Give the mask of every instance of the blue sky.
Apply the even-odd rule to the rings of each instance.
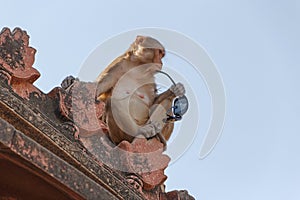
[[[157,0],[147,1],[56,1],[0,1],[1,8],[0,27],[20,27],[26,30],[31,37],[30,44],[38,50],[34,67],[40,71],[42,76],[35,84],[46,93],[61,82],[63,78],[70,74],[76,75],[87,56],[102,42],[122,32],[143,27],[158,27],[170,29],[183,33],[204,47],[216,65],[222,76],[226,90],[226,120],[222,136],[212,153],[203,160],[199,160],[199,151],[202,143],[203,135],[197,135],[194,142],[185,154],[168,168],[167,190],[186,189],[197,199],[214,200],[263,200],[267,199],[278,200],[298,200],[300,196],[300,144],[300,114],[299,76],[300,50],[300,2],[296,0],[281,1],[277,0],[234,0],[222,1],[218,0],[202,1],[161,1]]]

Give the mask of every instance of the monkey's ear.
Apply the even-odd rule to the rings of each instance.
[[[136,42],[135,40],[136,44],[141,44],[145,39],[145,37],[143,36],[138,35],[136,38]]]

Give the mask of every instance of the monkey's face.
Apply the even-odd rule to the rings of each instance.
[[[135,54],[139,59],[142,63],[155,63],[162,64],[162,58],[163,58],[165,54],[165,50],[164,49],[160,49],[146,48],[139,46],[135,53]]]
[[[163,46],[155,39],[150,37],[144,36],[137,36],[136,40],[133,44],[133,54],[137,57],[140,62],[145,63],[155,63],[162,64],[161,58],[162,59],[163,58],[165,54],[165,50]]]

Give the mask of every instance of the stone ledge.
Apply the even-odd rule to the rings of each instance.
[[[118,199],[116,196],[103,187],[93,181],[78,170],[42,146],[19,131],[18,131],[11,125],[2,119],[0,119],[0,142],[1,146],[0,151],[0,161],[6,160],[6,162],[11,161],[22,168],[27,168],[28,171],[32,171],[34,175],[40,178],[50,185],[56,187],[56,189],[65,193],[68,198],[75,199]],[[31,182],[31,180],[22,180],[22,177],[19,177],[19,181],[26,181],[27,184],[36,184]],[[0,190],[0,195],[5,195],[5,191]],[[44,194],[46,197],[52,194]],[[21,192],[21,196],[25,194]],[[5,172],[1,171],[0,174]],[[2,182],[1,184],[6,184]]]

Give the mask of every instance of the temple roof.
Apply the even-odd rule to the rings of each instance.
[[[29,46],[29,37],[26,32],[18,28],[11,31],[5,27],[0,34],[0,150],[0,199],[54,199],[105,199],[195,199],[183,191],[164,192],[164,185],[165,177],[164,171],[170,160],[163,152],[163,145],[157,140],[136,139],[132,143],[124,142],[116,147],[108,139],[105,124],[99,120],[103,112],[103,103],[89,99],[90,88],[94,87],[93,83],[82,82],[76,79],[73,88],[58,87],[46,94],[32,84],[40,75],[38,71],[32,67],[36,50]],[[156,152],[147,157],[137,157],[133,152],[142,153],[151,151]],[[93,133],[84,138],[79,138],[78,133]],[[74,120],[76,115],[80,116],[80,122]],[[154,170],[144,171],[150,168]]]

